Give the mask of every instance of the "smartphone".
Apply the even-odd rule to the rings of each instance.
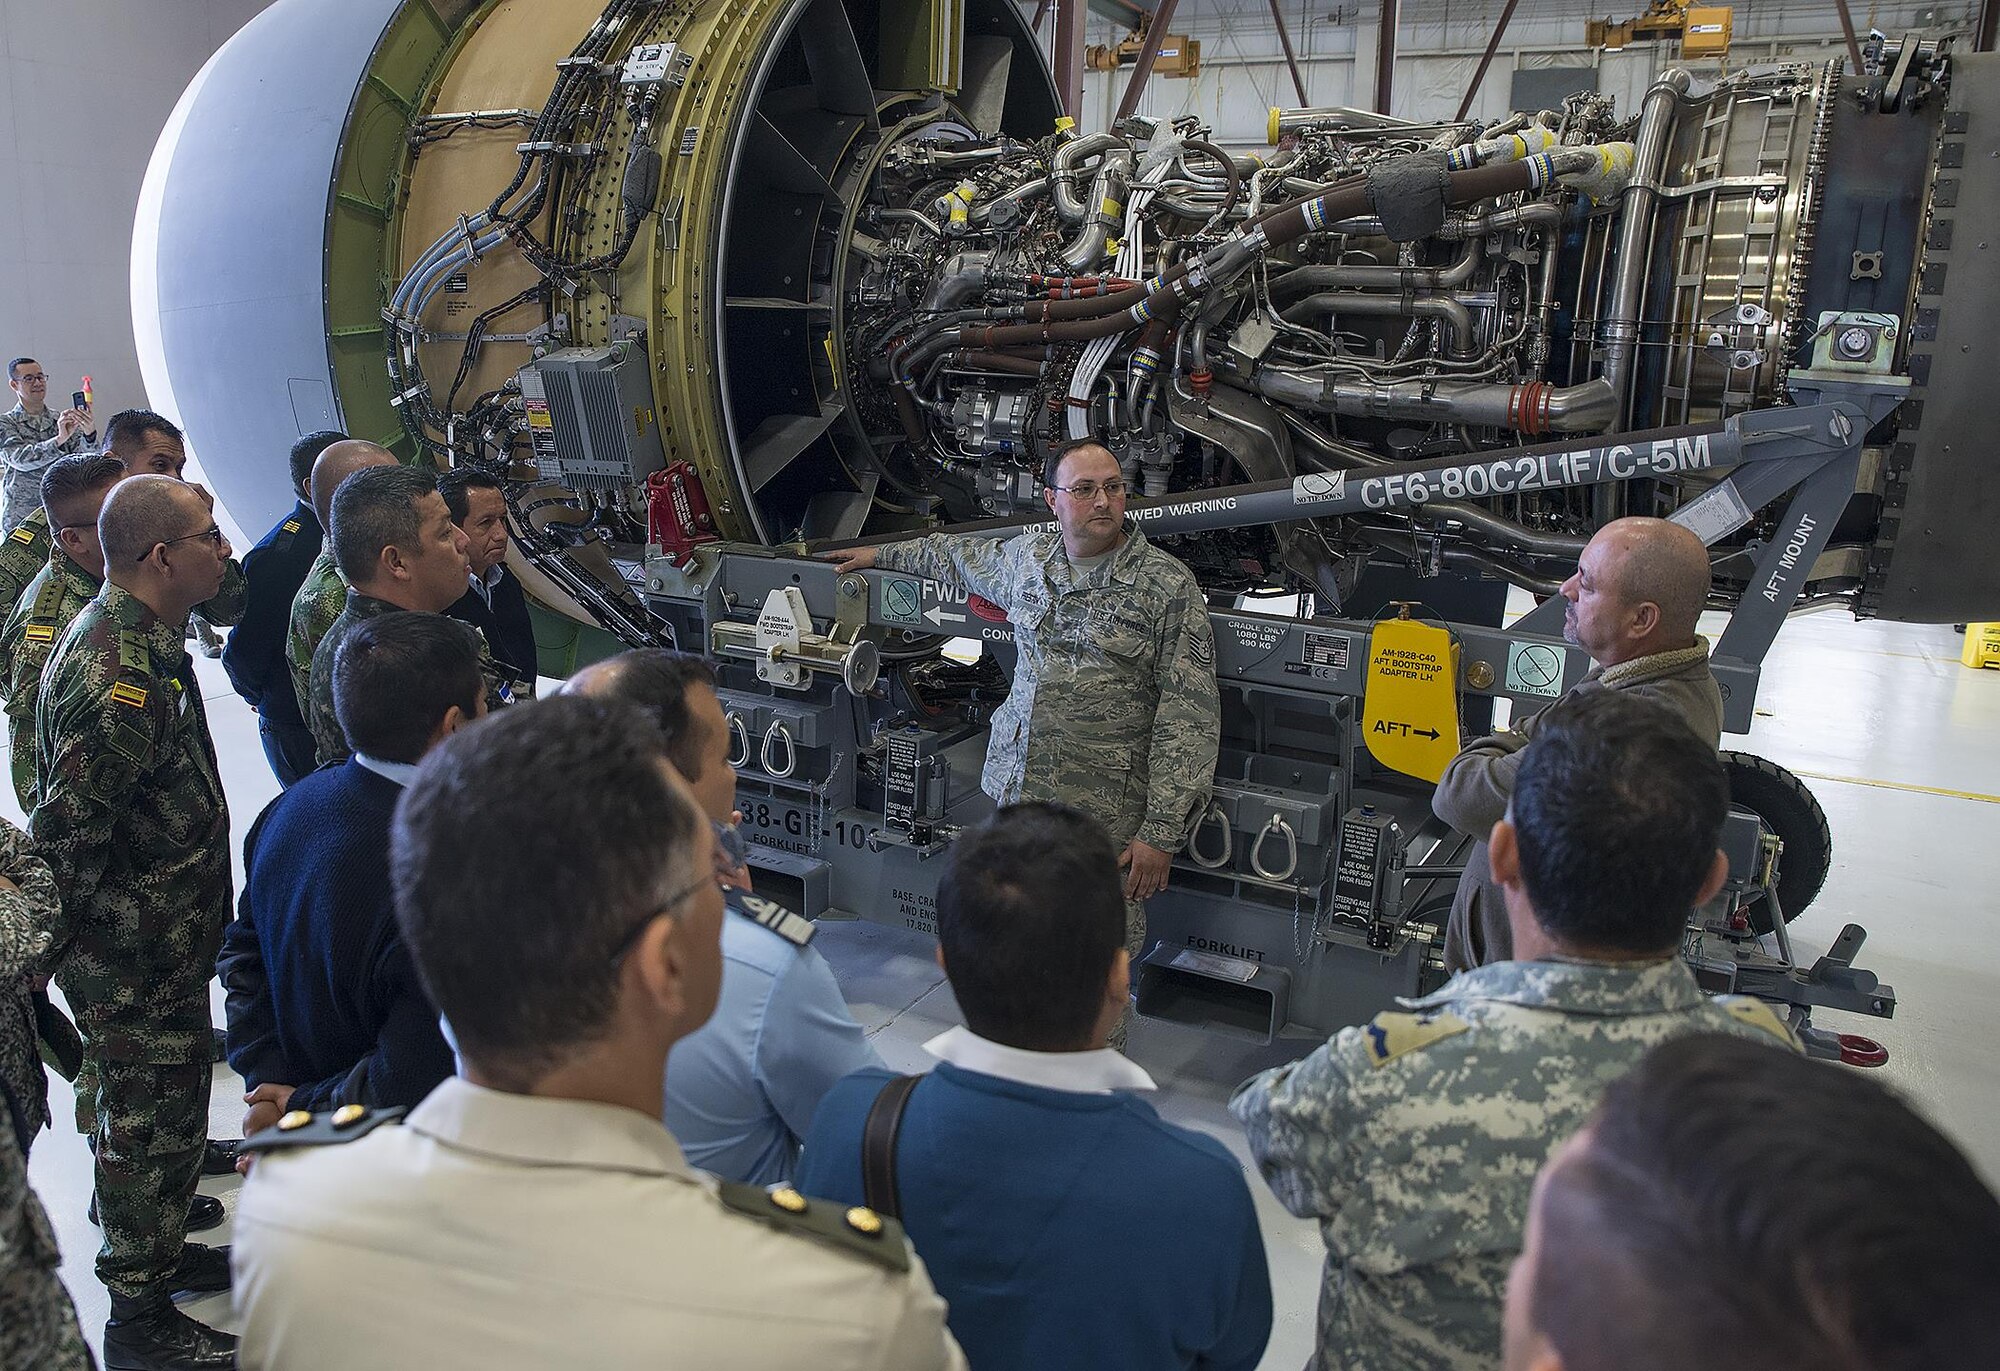
[[[88,401],[85,392],[81,390],[72,391],[72,408],[81,410],[87,407]]]

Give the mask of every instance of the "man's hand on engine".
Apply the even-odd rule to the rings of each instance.
[[[1119,866],[1126,870],[1125,893],[1127,900],[1144,900],[1166,889],[1173,854],[1134,838],[1119,855]]]
[[[870,547],[855,547],[824,551],[816,554],[818,559],[835,563],[837,571],[843,574],[854,571],[873,568],[876,564],[877,549]]]

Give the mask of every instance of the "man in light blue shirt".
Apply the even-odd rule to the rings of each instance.
[[[790,1180],[797,1165],[801,1143],[821,1100],[834,1083],[855,1070],[884,1065],[851,1015],[825,959],[808,945],[815,929],[812,922],[751,893],[749,875],[733,828],[736,774],[729,762],[728,727],[709,666],[698,657],[661,650],[637,650],[589,666],[566,682],[562,692],[628,700],[650,712],[668,741],[668,758],[687,782],[726,845],[734,843],[738,863],[722,932],[723,978],[718,1006],[706,1025],[674,1046],[667,1071],[664,1123],[679,1141],[689,1162],[729,1180],[766,1185]]]

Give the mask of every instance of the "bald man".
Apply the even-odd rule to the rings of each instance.
[[[1588,652],[1597,665],[1564,698],[1605,690],[1627,691],[1666,705],[1712,746],[1719,745],[1722,721],[1722,693],[1709,667],[1707,642],[1695,630],[1711,583],[1707,550],[1696,535],[1680,525],[1658,518],[1624,518],[1606,525],[1586,544],[1576,572],[1561,586],[1565,607],[1564,637]],[[1504,907],[1488,866],[1486,837],[1506,813],[1524,750],[1548,709],[1492,735],[1468,741],[1444,771],[1432,800],[1437,816],[1474,840],[1446,929],[1445,962],[1452,973],[1513,957],[1512,937]]]
[[[334,563],[331,538],[326,540],[293,598],[285,652],[290,678],[303,718],[311,719],[311,667],[316,648],[345,608],[349,586]],[[396,456],[376,443],[358,439],[348,439],[328,445],[312,463],[309,494],[320,528],[328,529],[334,492],[347,477],[365,468],[397,464]]]

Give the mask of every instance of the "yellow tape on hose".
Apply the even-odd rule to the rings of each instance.
[[[1435,782],[1459,747],[1456,695],[1458,649],[1446,630],[1413,620],[1393,619],[1377,624],[1372,632],[1364,698],[1363,728],[1367,748],[1379,763],[1400,773]]]

